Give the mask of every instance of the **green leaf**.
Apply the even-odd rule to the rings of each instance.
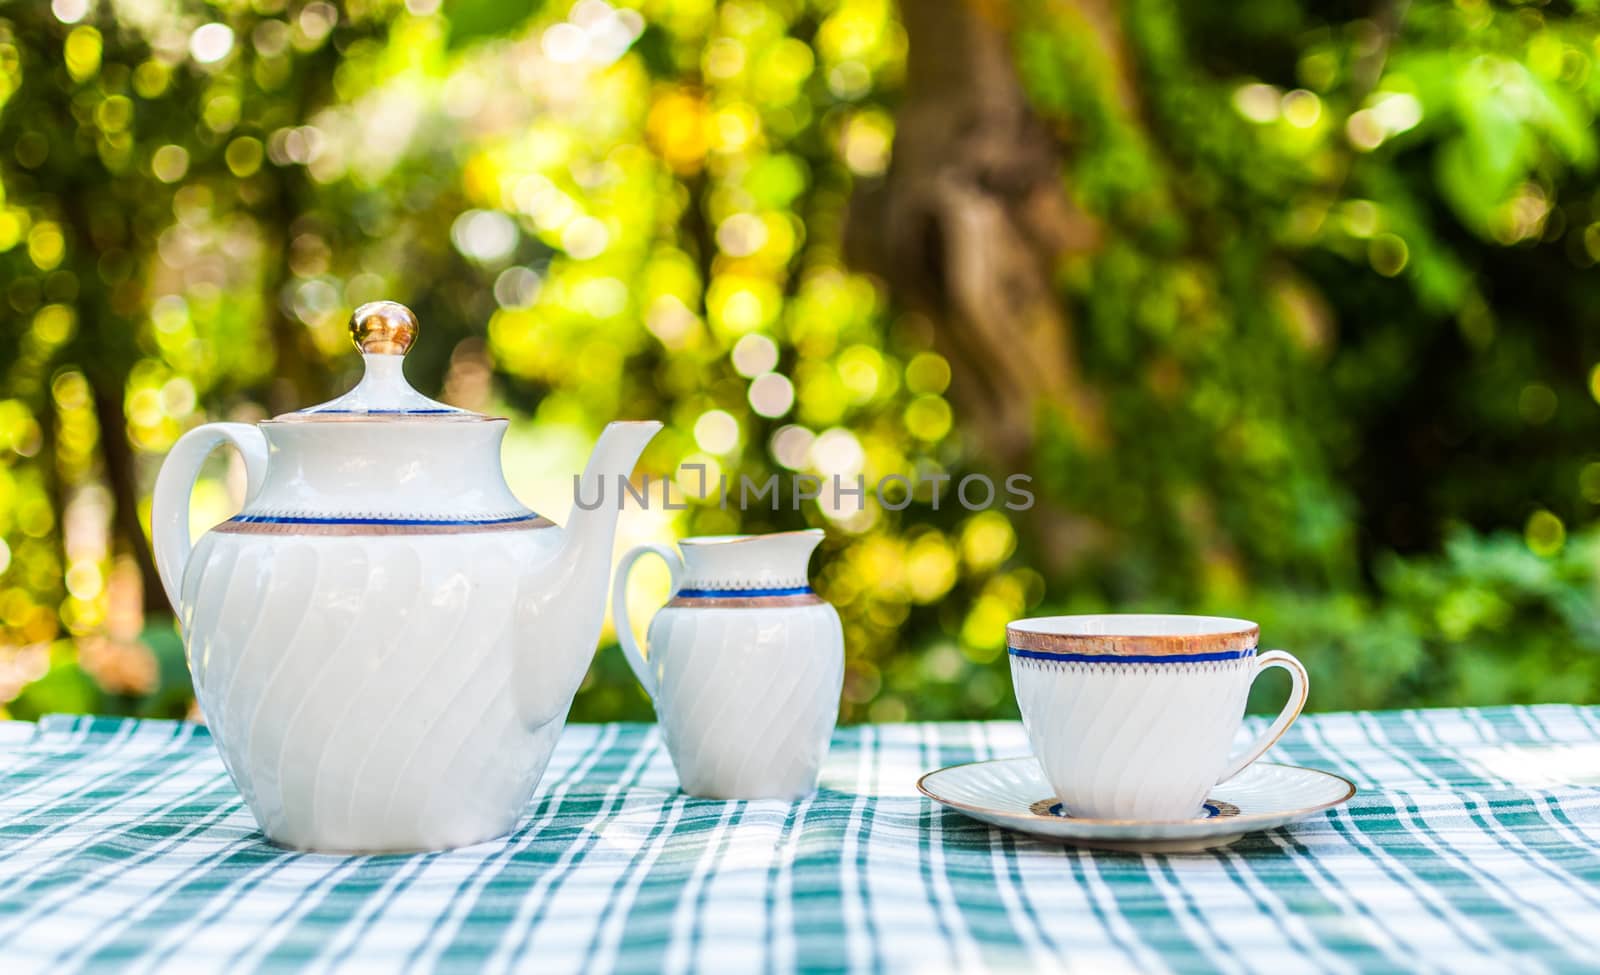
[[[443,11],[450,25],[449,47],[458,49],[483,40],[502,37],[509,34],[540,11],[543,6],[542,0],[529,0],[525,2],[497,2],[493,0],[452,0]]]
[[[14,718],[33,721],[48,713],[94,713],[102,697],[100,689],[78,663],[74,662],[54,667],[39,680],[29,683],[7,707]]]

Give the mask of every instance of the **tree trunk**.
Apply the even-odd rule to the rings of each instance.
[[[63,203],[63,215],[72,230],[76,277],[82,286],[76,303],[80,324],[79,334],[62,358],[80,364],[90,388],[99,435],[99,448],[105,481],[112,495],[111,554],[131,554],[143,582],[142,603],[145,614],[171,614],[153,559],[151,545],[139,520],[138,458],[128,436],[125,396],[127,375],[139,357],[135,324],[121,312],[121,305],[101,283],[96,265],[99,254],[121,243],[120,239],[107,240],[97,236],[93,215],[98,208],[119,206],[120,202],[112,191],[88,178],[67,179],[58,197]],[[56,510],[64,516],[64,505]]]
[[[860,186],[852,202],[845,249],[851,263],[884,277],[902,302],[933,320],[936,347],[951,363],[953,392],[981,454],[1010,469],[1025,470],[1040,422],[1065,422],[1070,434],[1090,443],[1101,439],[1098,411],[1079,374],[1073,350],[1069,316],[1054,284],[1054,272],[1062,258],[1097,247],[1099,227],[1068,200],[1057,139],[1029,107],[1013,64],[1005,4],[972,0],[905,0],[899,5],[909,42],[905,97],[898,116],[891,166],[882,182]],[[1114,14],[1086,2],[1076,10],[1078,19],[1120,49]]]
[[[153,561],[152,550],[139,519],[138,508],[140,492],[137,474],[137,458],[128,438],[124,386],[121,372],[92,367],[87,370],[96,418],[100,431],[100,443],[106,480],[112,495],[113,550],[122,549],[133,557],[143,584],[142,603],[146,616],[172,613]]]

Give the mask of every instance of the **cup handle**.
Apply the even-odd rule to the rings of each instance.
[[[676,594],[683,569],[681,558],[671,547],[654,544],[644,544],[629,550],[620,560],[616,572],[612,597],[613,617],[620,645],[635,676],[652,700],[656,699],[658,688],[656,679],[646,660],[643,649],[635,637],[628,616],[626,595],[628,578],[635,562],[644,555],[655,554],[665,562],[669,570],[672,592]]]
[[[1256,657],[1256,677],[1269,668],[1278,667],[1288,672],[1292,682],[1288,701],[1270,726],[1236,758],[1230,760],[1226,769],[1218,780],[1218,785],[1232,778],[1258,759],[1277,742],[1299,716],[1306,702],[1309,686],[1309,677],[1302,663],[1286,651],[1271,650]]]

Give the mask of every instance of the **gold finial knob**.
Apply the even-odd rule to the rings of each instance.
[[[352,315],[349,327],[353,341],[364,354],[404,355],[416,340],[419,327],[418,320],[413,312],[405,306],[393,301],[373,301],[358,307]]]

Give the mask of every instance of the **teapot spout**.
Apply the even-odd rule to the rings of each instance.
[[[616,525],[621,507],[621,481],[629,475],[644,449],[663,425],[655,421],[618,421],[606,425],[581,475],[574,480],[574,504],[564,525],[562,545],[553,558],[530,570],[536,578],[526,578],[517,615],[525,646],[516,662],[516,694],[525,726],[534,730],[565,715],[596,650],[609,586]]]

